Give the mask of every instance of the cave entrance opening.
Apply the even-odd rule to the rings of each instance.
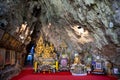
[[[34,57],[35,49],[34,51],[34,46],[33,44],[29,50],[27,57],[26,55],[25,66],[29,66],[32,67],[33,65]]]

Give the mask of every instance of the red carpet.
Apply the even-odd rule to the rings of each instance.
[[[18,76],[13,77],[11,80],[118,80],[118,79],[112,76],[108,76],[98,75],[94,75],[80,76],[72,76],[70,72],[62,72],[50,73],[46,72],[45,74],[41,73],[34,73],[33,70],[27,69],[22,71],[21,72]]]

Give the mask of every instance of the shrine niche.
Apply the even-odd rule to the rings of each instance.
[[[62,71],[69,71],[70,66],[68,65],[70,64],[69,61],[69,54],[66,53],[67,45],[63,40],[61,44],[61,46],[60,44],[62,51],[60,54],[59,59],[59,70]]]
[[[67,54],[62,54],[59,59],[59,70],[62,71],[68,71],[69,69],[69,59]]]
[[[38,72],[43,71],[55,71],[56,65],[56,59],[57,57],[55,52],[54,51],[54,45],[51,43],[46,42],[48,43],[44,43],[43,37],[41,35],[37,43],[37,45],[35,49],[34,59],[35,65],[34,66],[35,72],[37,68],[37,71],[40,71]]]
[[[93,70],[90,72],[93,74],[106,74],[105,69],[104,67],[106,66],[102,64],[103,62],[100,58],[100,56],[96,56],[96,58],[93,62],[92,64]]]

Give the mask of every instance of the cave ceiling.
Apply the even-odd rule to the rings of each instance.
[[[120,41],[120,0],[22,0],[16,0],[18,1],[10,0],[0,0],[0,27],[11,34],[12,35],[18,38],[20,37],[27,46],[31,40],[34,44],[38,39],[40,35],[43,35],[44,39],[45,40],[50,42],[54,44],[55,48],[58,52],[60,52],[60,48],[62,43],[65,43],[67,46],[66,52],[70,52],[72,54],[76,53],[74,52],[81,53],[88,53],[97,55],[99,54],[103,55],[110,60],[112,58],[113,62],[117,60],[116,64],[120,61],[119,56],[120,58],[120,53],[118,52],[117,54],[116,48],[119,47]],[[28,38],[28,41],[24,41],[27,38]],[[23,39],[23,35],[24,37],[25,39]],[[23,31],[25,30],[26,32]],[[17,36],[20,35],[22,36]]]

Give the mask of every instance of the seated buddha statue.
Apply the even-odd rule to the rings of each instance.
[[[52,54],[54,51],[54,46],[51,42],[50,44],[50,47],[49,47]]]
[[[74,69],[75,67],[75,65],[82,64],[80,62],[80,58],[78,54],[75,54],[74,61],[72,65],[71,64],[71,69]]]
[[[35,52],[38,57],[40,56],[43,51],[44,47],[43,39],[41,35],[37,42],[35,49]]]
[[[79,64],[80,62],[80,58],[77,54],[74,59],[74,64]]]
[[[87,75],[85,68],[85,64],[84,66],[81,62],[81,59],[79,55],[77,54],[75,54],[74,61],[72,65],[71,66],[71,71],[72,75],[81,75],[79,76],[83,75]]]
[[[46,47],[44,49],[43,56],[41,57],[46,58],[51,58],[51,51],[48,44],[46,44]]]

